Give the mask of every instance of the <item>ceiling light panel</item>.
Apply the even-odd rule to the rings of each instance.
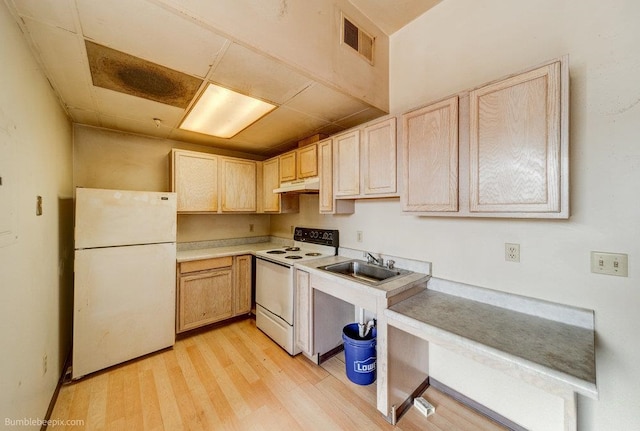
[[[210,83],[179,127],[183,129],[214,136],[224,138],[231,138],[244,129],[274,109],[275,105],[256,99]]]

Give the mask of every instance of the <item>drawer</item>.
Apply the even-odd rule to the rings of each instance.
[[[207,259],[200,260],[190,261],[180,263],[180,267],[179,270],[181,274],[206,270],[227,267],[231,267],[233,259],[231,256],[224,257]]]

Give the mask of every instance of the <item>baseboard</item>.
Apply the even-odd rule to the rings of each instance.
[[[339,353],[344,350],[344,346],[345,345],[341,344],[340,345],[334,348],[323,354],[319,354],[318,357],[318,365],[319,365],[331,358]]]
[[[452,398],[471,409],[485,416],[512,431],[526,431],[528,430],[496,412],[484,406],[470,398],[460,393],[435,379],[431,377],[429,379],[429,385]]]
[[[71,351],[70,349],[67,355],[62,369],[61,374],[51,399],[41,427],[41,431],[45,431],[47,429],[47,425],[50,419],[58,397],[61,387],[65,382],[68,374],[67,371],[69,369],[71,360]]]
[[[430,385],[430,379],[428,376],[410,395],[400,406],[392,406],[391,416],[386,418],[389,423],[393,425],[396,425],[398,421],[407,410],[412,406],[414,398],[419,397]]]

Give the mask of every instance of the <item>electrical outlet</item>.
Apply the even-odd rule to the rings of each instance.
[[[505,243],[505,261],[514,262],[520,262],[520,246],[519,244],[511,243]]]
[[[601,274],[628,277],[628,254],[620,254],[604,252],[599,252],[591,251],[591,272]]]
[[[357,231],[356,236],[357,243],[358,242],[362,242],[363,238],[363,232],[361,231]]]

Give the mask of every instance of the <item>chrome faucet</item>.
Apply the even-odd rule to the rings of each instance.
[[[384,265],[384,261],[382,257],[377,258],[369,252],[365,251],[363,256],[367,259],[367,263],[382,266]]]

